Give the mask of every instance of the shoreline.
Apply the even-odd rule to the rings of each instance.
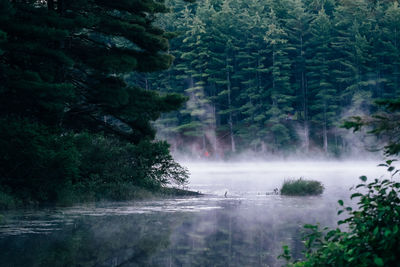
[[[162,187],[154,191],[144,188],[136,187],[131,191],[129,196],[119,196],[119,198],[111,197],[88,197],[86,198],[82,195],[71,197],[70,199],[53,202],[44,202],[30,201],[23,203],[23,201],[11,195],[6,195],[11,198],[7,202],[3,200],[0,204],[0,212],[5,212],[17,210],[23,210],[47,208],[67,207],[71,207],[75,205],[90,204],[95,204],[105,202],[139,201],[144,200],[166,199],[176,197],[199,197],[204,195],[202,193],[190,190],[173,187]]]

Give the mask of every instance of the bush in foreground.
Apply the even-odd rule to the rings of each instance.
[[[313,195],[317,195],[322,194],[324,190],[324,186],[319,181],[309,180],[305,180],[302,178],[298,178],[300,179],[295,179],[285,180],[280,191],[282,195],[298,196]]]
[[[382,166],[386,166],[391,174],[391,179],[380,180],[376,179],[370,183],[366,183],[367,177],[361,176],[362,183],[357,186],[362,191],[352,194],[351,198],[358,198],[358,209],[354,210],[350,207],[345,207],[343,201],[339,200],[339,204],[343,209],[339,210],[338,214],[347,212],[349,217],[344,220],[338,221],[338,225],[344,225],[347,231],[343,231],[338,228],[333,230],[325,228],[321,231],[317,225],[306,225],[305,227],[308,231],[305,240],[306,249],[305,254],[305,260],[293,263],[289,262],[291,258],[289,248],[285,245],[284,252],[280,257],[284,258],[289,261],[288,266],[399,266],[400,256],[400,182],[394,181],[394,175],[400,172],[390,165],[393,161],[389,160]]]

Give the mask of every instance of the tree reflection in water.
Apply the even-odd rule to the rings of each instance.
[[[296,256],[300,256],[302,247],[300,231],[304,222],[311,223],[319,222],[325,226],[334,221],[333,212],[313,199],[306,199],[304,205],[297,205],[298,199],[294,198],[288,201],[294,205],[279,206],[277,200],[281,197],[275,196],[275,205],[266,206],[256,202],[237,200],[221,200],[219,209],[196,212],[156,212],[141,214],[111,214],[99,216],[83,215],[73,220],[73,223],[62,223],[58,225],[59,230],[43,234],[24,234],[13,236],[3,236],[0,240],[0,266],[7,266],[275,266],[279,265],[277,258],[284,243],[290,245]]]

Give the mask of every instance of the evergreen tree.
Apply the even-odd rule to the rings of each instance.
[[[165,145],[150,143],[155,133],[149,122],[157,119],[162,112],[174,110],[184,102],[183,97],[175,94],[160,95],[153,91],[146,91],[135,85],[128,86],[123,75],[130,72],[149,72],[169,68],[173,58],[168,52],[168,34],[153,24],[156,14],[169,11],[161,1],[137,1],[125,0],[116,2],[75,0],[71,1],[13,1],[1,0],[0,5],[7,15],[0,18],[0,35],[4,41],[0,61],[1,77],[0,118],[2,122],[1,135],[11,138],[0,154],[2,162],[0,169],[2,176],[0,181],[1,185],[25,198],[31,197],[40,200],[56,200],[62,188],[89,178],[80,176],[82,164],[91,164],[82,162],[73,136],[87,130],[92,133],[103,133],[110,138],[116,137],[137,146],[136,155],[129,165],[140,159],[141,176],[130,174],[130,182],[144,178],[157,164],[165,169],[158,174],[163,176],[173,169],[166,166],[172,162]],[[156,179],[155,183],[164,184],[166,180]]]
[[[290,67],[291,63],[288,56],[289,47],[287,34],[278,21],[274,11],[272,9],[270,16],[269,26],[264,38],[266,42],[270,47],[271,51],[271,59],[270,74],[272,82],[271,87],[267,89],[268,94],[271,100],[270,106],[266,111],[267,119],[273,139],[272,142],[278,147],[290,141],[290,136],[288,126],[282,123],[290,117],[293,111],[293,107],[292,105],[294,98],[290,82]]]
[[[393,4],[388,7],[382,20],[381,37],[381,48],[382,62],[384,75],[385,85],[384,91],[385,93],[384,97],[389,97],[398,96],[400,92],[400,23],[400,9],[399,5],[396,0]]]
[[[323,8],[318,14],[314,21],[310,25],[310,30],[311,36],[309,40],[307,65],[308,85],[312,99],[312,103],[309,108],[313,122],[320,128],[322,126],[322,139],[323,149],[325,153],[328,153],[328,129],[336,119],[338,105],[337,92],[331,81],[330,73],[332,62],[331,45],[332,25],[330,20]]]
[[[261,3],[258,1],[248,1],[248,6],[241,16],[239,25],[245,25],[241,31],[247,33],[246,38],[242,38],[239,45],[240,49],[237,58],[238,60],[236,73],[232,76],[239,79],[241,90],[238,96],[240,101],[240,111],[243,117],[243,122],[240,126],[238,133],[245,143],[251,146],[254,151],[260,150],[265,153],[266,146],[265,139],[267,132],[264,126],[265,117],[265,105],[270,102],[264,88],[270,84],[268,73],[268,64],[270,49],[264,43],[263,37],[268,27],[268,22]]]
[[[295,148],[307,153],[310,147],[321,147],[325,152],[344,151],[346,144],[338,127],[338,120],[347,113],[368,112],[377,108],[371,104],[374,97],[395,97],[398,78],[398,54],[396,35],[398,6],[396,2],[360,0],[355,1],[313,0],[287,0],[283,1],[267,0],[259,1],[219,0],[198,2],[185,9],[177,0],[171,1],[171,6],[179,13],[169,20],[171,30],[177,30],[181,35],[172,42],[173,52],[176,58],[173,68],[153,80],[152,88],[160,87],[162,91],[183,93],[190,87],[189,74],[195,75],[194,83],[207,108],[199,108],[214,117],[212,125],[191,116],[188,111],[179,114],[169,127],[171,134],[182,137],[192,125],[200,135],[196,138],[182,138],[188,144],[193,141],[203,143],[201,133],[206,129],[215,128],[221,149],[230,151],[248,149],[264,153],[269,145],[270,151],[280,151]],[[190,31],[196,28],[199,33],[195,39]],[[334,142],[334,147],[327,147]]]
[[[296,98],[295,113],[297,120],[302,121],[303,125],[303,132],[299,138],[302,139],[304,149],[307,154],[309,152],[310,142],[310,129],[309,106],[309,97],[306,68],[306,53],[307,47],[306,47],[309,36],[309,25],[311,20],[311,16],[305,9],[301,0],[295,0],[293,4],[293,9],[289,11],[289,15],[287,19],[287,26],[289,42],[292,44],[293,48],[290,52],[290,56],[292,60],[292,71],[291,80],[292,86],[296,92]]]
[[[334,71],[336,80],[336,84],[342,95],[345,101],[350,102],[354,93],[364,89],[368,85],[369,75],[365,75],[371,72],[369,65],[373,57],[369,56],[371,49],[370,41],[367,34],[371,31],[372,23],[369,10],[364,0],[348,1],[343,0],[337,8],[334,19],[335,29],[334,39],[332,41],[332,47],[335,53],[335,62]]]

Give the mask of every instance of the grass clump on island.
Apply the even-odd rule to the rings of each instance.
[[[321,182],[313,180],[306,180],[302,178],[298,178],[300,179],[291,179],[285,180],[280,191],[281,195],[298,196],[315,195],[319,195],[323,193],[324,189],[324,187]]]

